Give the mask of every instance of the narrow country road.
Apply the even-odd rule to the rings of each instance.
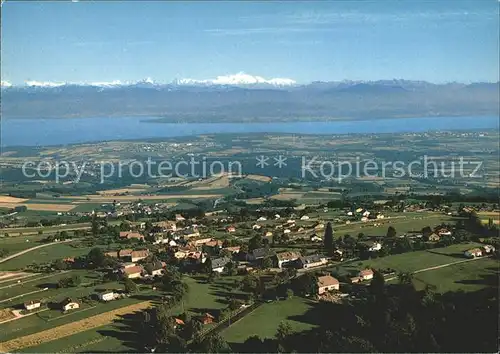
[[[472,261],[477,260],[483,259],[491,257],[492,256],[485,256],[483,257],[479,257],[468,259],[458,261],[445,264],[426,268],[414,271],[410,274],[416,274],[424,272],[443,268],[454,265]],[[389,281],[392,280],[397,279],[397,276],[393,276],[395,277],[386,278],[385,281]]]
[[[3,263],[11,259],[15,258],[24,254],[30,252],[34,250],[53,245],[57,244],[70,242],[75,241],[72,239],[67,240],[54,242],[53,242],[36,246],[22,251],[6,257],[1,259],[0,258],[0,263]]]

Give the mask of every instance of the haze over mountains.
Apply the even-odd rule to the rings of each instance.
[[[399,117],[499,115],[499,83],[483,83],[463,84],[459,83],[437,84],[422,81],[392,80],[370,81],[314,82],[302,85],[291,79],[281,78],[266,79],[262,77],[239,73],[209,80],[181,79],[165,84],[148,79],[135,82],[60,83],[31,81],[22,86],[15,86],[2,81],[2,114],[4,118],[48,118],[114,116],[147,116],[159,117],[166,122],[233,122],[244,121],[251,122],[352,119],[369,119]]]

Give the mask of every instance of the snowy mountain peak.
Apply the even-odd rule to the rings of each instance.
[[[255,76],[247,74],[243,72],[236,73],[238,74],[218,76],[214,79],[210,79],[202,80],[187,78],[179,79],[174,80],[174,84],[181,85],[236,85],[234,86],[243,85],[253,85],[264,84],[276,86],[289,86],[297,84],[294,80],[286,78],[278,78],[266,79],[260,76]]]
[[[25,81],[26,86],[33,87],[57,87],[66,85],[66,83],[62,82],[56,82],[42,81]]]

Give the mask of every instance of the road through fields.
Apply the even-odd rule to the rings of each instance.
[[[19,252],[11,255],[4,258],[0,259],[0,263],[2,263],[14,258],[15,258],[29,252],[45,247],[57,244],[70,242],[78,240],[76,239],[68,239],[70,240],[66,240],[48,243],[36,246]]]

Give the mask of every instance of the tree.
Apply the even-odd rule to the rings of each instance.
[[[273,263],[270,257],[265,257],[262,261],[262,267],[265,269],[271,268],[273,265]]]
[[[204,273],[209,274],[213,273],[212,272],[212,262],[210,257],[208,257],[205,261],[202,266]]]
[[[91,231],[93,236],[97,236],[99,232],[99,223],[97,219],[97,215],[96,217],[95,213],[92,217],[91,224]]]
[[[276,335],[275,335],[278,342],[279,350],[281,352],[287,352],[287,338],[293,333],[292,328],[289,322],[283,321],[281,321],[277,329]]]
[[[374,271],[373,277],[370,284],[369,288],[372,293],[372,294],[376,295],[376,296],[384,293],[385,281],[384,277],[382,273],[378,271]]]
[[[325,250],[328,255],[333,255],[335,245],[334,243],[333,234],[333,230],[332,226],[330,222],[328,222],[325,229],[324,238],[324,246]]]
[[[213,334],[205,337],[201,343],[199,343],[197,352],[210,353],[230,353],[231,349],[228,343],[218,334]]]
[[[242,244],[240,247],[240,252],[243,254],[247,254],[249,251],[248,245],[246,244]]]
[[[287,289],[286,292],[286,297],[289,299],[293,297],[294,295],[294,293],[292,289]]]
[[[226,273],[231,276],[232,274],[233,276],[236,272],[236,267],[234,263],[232,262],[230,262],[226,264],[224,268],[225,268]]]
[[[234,298],[230,298],[229,301],[228,308],[232,311],[233,311],[241,307],[242,302],[239,300]]]
[[[315,275],[311,273],[307,273],[297,278],[296,278],[299,283],[299,288],[302,293],[306,295],[314,295],[318,293],[318,277]]]
[[[101,249],[97,247],[95,247],[88,253],[87,257],[87,261],[95,267],[101,267],[105,265],[105,263],[106,257]]]
[[[250,252],[256,249],[264,247],[263,246],[263,242],[262,237],[259,233],[258,235],[256,235],[250,239],[248,245],[248,249]]]
[[[396,231],[396,230],[393,226],[389,226],[387,231],[387,235],[385,235],[389,238],[395,238],[397,234]]]
[[[75,287],[77,287],[81,285],[82,281],[82,279],[80,275],[73,275],[71,278],[70,282],[70,286]]]
[[[428,239],[428,238],[432,233],[432,228],[429,226],[425,226],[427,227],[422,228],[421,233],[422,231],[422,235],[424,239]]]
[[[129,293],[134,293],[138,291],[138,287],[136,283],[132,280],[128,278],[127,277],[124,281],[125,292],[131,294]]]
[[[399,283],[405,285],[412,285],[413,283],[413,277],[412,273],[408,272],[402,272],[397,275]]]
[[[55,261],[53,265],[55,269],[60,270],[66,270],[68,267],[67,263],[63,260],[61,259],[59,259]]]
[[[259,284],[259,280],[255,275],[249,274],[244,277],[241,283],[241,287],[243,291],[255,293],[257,289]]]
[[[189,288],[187,284],[181,281],[174,281],[172,285],[172,294],[173,298],[177,301],[181,301],[188,292]]]
[[[262,340],[259,336],[255,335],[248,337],[243,344],[243,352],[248,353],[260,353],[267,352],[264,348],[264,344]]]

